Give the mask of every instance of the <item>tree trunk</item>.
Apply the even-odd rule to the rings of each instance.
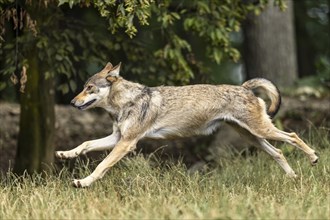
[[[273,1],[271,1],[266,9],[258,16],[250,15],[247,19],[243,29],[245,37],[244,47],[244,56],[247,74],[248,78],[263,77],[272,81],[280,87],[291,86],[297,78],[297,67],[295,41],[293,19],[293,1],[289,0],[286,2],[288,6],[287,10],[283,12],[277,7],[273,7]]]
[[[41,172],[49,169],[49,165],[53,162],[54,142],[54,134],[55,128],[54,123],[55,119],[54,106],[54,93],[53,78],[46,79],[42,73],[41,65],[38,61],[38,57],[35,50],[30,53],[28,60],[27,81],[26,85],[25,92],[21,94],[20,101],[21,106],[20,123],[20,129],[18,139],[17,151],[14,169],[14,173],[22,174],[25,170],[29,173],[37,172]]]

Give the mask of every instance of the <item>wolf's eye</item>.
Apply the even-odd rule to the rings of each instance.
[[[90,91],[93,87],[94,86],[88,85],[87,87],[87,91]]]

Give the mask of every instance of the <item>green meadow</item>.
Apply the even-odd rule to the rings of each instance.
[[[290,164],[299,176],[296,180],[285,176],[284,172],[272,158],[263,152],[249,156],[232,156],[219,159],[214,166],[207,168],[202,171],[192,172],[180,161],[170,162],[161,162],[153,156],[149,157],[141,154],[124,159],[112,168],[101,181],[94,183],[91,187],[83,189],[76,189],[71,186],[71,180],[75,177],[84,177],[90,173],[96,162],[77,160],[73,171],[64,168],[48,175],[26,175],[18,177],[11,173],[2,175],[0,183],[0,219],[330,219],[330,154],[329,131],[307,135],[307,142],[316,148],[320,156],[320,160],[317,166],[312,167],[307,158],[302,152],[283,145],[279,146],[284,152]]]

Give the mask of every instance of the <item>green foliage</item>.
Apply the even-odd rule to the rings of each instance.
[[[317,57],[315,61],[316,73],[321,80],[321,84],[325,85],[330,89],[330,61],[329,52],[330,48],[329,33],[329,26],[330,22],[329,17],[329,9],[330,5],[325,0],[321,0],[316,2],[310,1],[305,2],[307,10],[306,12],[309,18],[305,23],[305,25],[308,35],[312,38],[317,40],[310,42],[317,52]]]
[[[101,16],[106,18],[109,23],[109,28],[113,34],[116,33],[119,28],[126,28],[125,33],[131,38],[137,34],[137,30],[134,24],[134,18],[138,20],[139,24],[144,25],[148,25],[148,19],[150,16],[150,7],[154,0],[132,0],[118,1],[114,0],[104,1],[99,1],[79,0],[59,0],[59,6],[68,3],[71,9],[76,4],[88,6],[91,4],[96,8],[97,8]]]
[[[104,37],[92,31],[96,29],[91,28],[89,24],[84,23],[83,19],[78,20],[73,18],[67,13],[54,5],[50,5],[46,9],[38,10],[31,6],[27,6],[26,10],[38,23],[36,36],[26,27],[20,31],[18,38],[9,38],[4,44],[0,51],[4,59],[3,68],[1,68],[0,73],[4,78],[9,78],[16,70],[16,56],[19,61],[18,66],[18,70],[22,69],[23,64],[28,68],[27,57],[33,55],[37,55],[40,61],[40,72],[45,78],[59,76],[65,79],[65,83],[58,86],[58,89],[66,94],[69,90],[75,91],[77,87],[75,80],[79,78],[85,79],[88,74],[87,70],[87,65],[91,63],[101,67],[108,58],[107,50],[111,47],[108,40],[103,41]],[[18,54],[16,55],[16,42],[18,46]],[[6,82],[2,82],[0,86],[5,87]],[[37,54],[31,54],[33,50]],[[89,63],[86,62],[88,59]]]
[[[295,11],[296,29],[298,48],[298,58],[300,54],[302,60],[304,71],[303,70],[304,75],[308,75],[316,77],[320,76],[322,79],[322,81],[329,85],[330,77],[330,69],[329,65],[330,61],[329,51],[330,45],[329,37],[330,31],[329,26],[330,22],[329,17],[329,9],[330,5],[328,0],[320,0],[316,1],[303,1],[295,2]],[[305,64],[307,62],[310,64]]]
[[[297,82],[298,91],[300,87],[310,87],[310,93],[315,95],[317,97],[325,96],[329,96],[330,86],[330,60],[328,57],[324,56],[320,56],[317,60],[316,64],[316,70],[317,72],[313,75],[301,78]]]
[[[66,83],[58,87],[65,92],[76,89],[75,82],[77,78],[86,79],[88,66],[93,65],[100,67],[108,61],[116,62],[126,60],[124,69],[132,79],[137,78],[147,84],[183,84],[188,83],[196,76],[205,75],[209,69],[204,63],[204,56],[218,64],[227,58],[237,62],[240,58],[240,53],[232,44],[230,37],[231,33],[240,31],[242,22],[248,13],[260,13],[269,1],[263,0],[256,4],[252,2],[239,0],[183,1],[168,0],[158,1],[149,0],[103,1],[77,0],[60,0],[54,5],[55,1],[42,1],[45,8],[40,8],[38,4],[31,1],[19,5],[30,17],[29,22],[13,15],[6,18],[2,13],[1,18],[2,23],[9,21],[15,23],[15,19],[21,19],[25,26],[21,30],[18,38],[19,48],[19,69],[24,65],[24,61],[31,48],[36,48],[39,58],[43,64],[43,74],[47,77],[60,75],[64,76]],[[0,74],[8,78],[16,68],[15,63],[15,37],[7,38],[0,50],[5,61]],[[101,17],[88,17],[90,13],[94,13],[94,7]],[[280,8],[284,8],[284,0],[274,1]],[[15,7],[4,0],[2,4],[8,9]],[[70,16],[71,9],[74,13]],[[35,28],[32,24],[37,24]]]
[[[217,63],[220,63],[224,55],[231,56],[229,57],[235,61],[238,61],[239,57],[239,52],[231,46],[229,34],[234,31],[240,31],[240,26],[241,20],[245,17],[248,10],[244,11],[242,7],[242,3],[239,1],[233,1],[228,4],[220,4],[216,1],[205,2],[203,1],[195,1],[192,7],[196,9],[196,13],[187,13],[187,15],[183,22],[184,28],[187,31],[191,31],[199,36],[203,40],[207,42],[207,55]]]

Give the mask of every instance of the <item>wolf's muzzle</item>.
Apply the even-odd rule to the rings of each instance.
[[[96,99],[91,100],[86,103],[82,105],[77,105],[76,100],[74,99],[71,101],[71,105],[74,107],[80,109],[78,110],[82,110],[88,107],[93,104],[96,100]]]
[[[72,99],[70,103],[73,107],[77,107],[75,105],[76,100],[74,99],[73,100]]]

